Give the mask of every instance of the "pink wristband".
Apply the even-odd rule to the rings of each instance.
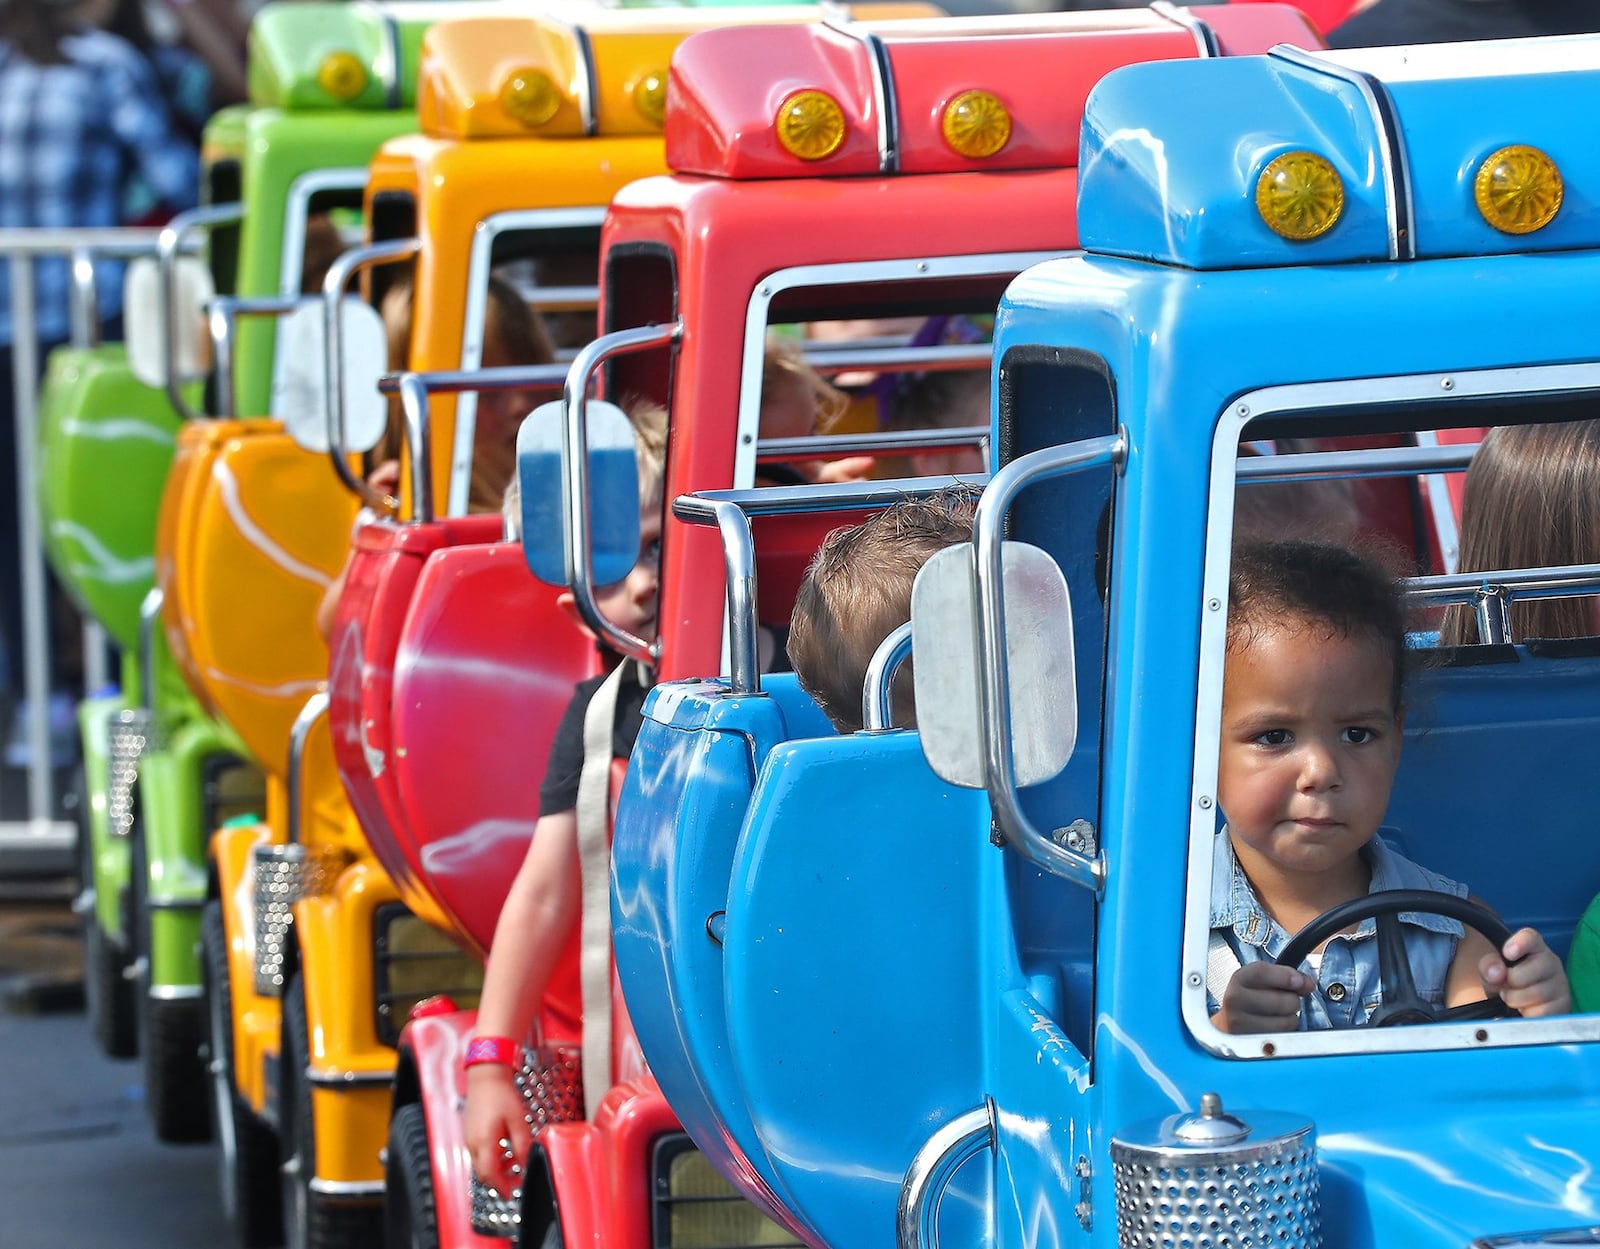
[[[477,1036],[468,1041],[462,1065],[469,1068],[475,1065],[487,1063],[503,1065],[509,1068],[515,1068],[519,1061],[518,1047],[511,1038],[496,1036]]]

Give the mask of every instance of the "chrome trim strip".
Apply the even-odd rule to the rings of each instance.
[[[376,59],[374,67],[385,88],[385,104],[390,111],[401,107],[402,96],[400,73],[402,61],[401,43],[398,20],[393,12],[374,5],[381,19],[385,36],[383,53]]]
[[[308,1068],[305,1073],[308,1083],[319,1088],[339,1090],[393,1085],[393,1072],[375,1071],[357,1071],[347,1069],[324,1071]]]
[[[593,137],[597,132],[598,126],[594,85],[597,79],[592,41],[588,31],[576,23],[571,25],[578,48],[582,71],[577,86],[577,96],[585,137]]]
[[[1265,1059],[1264,1044],[1279,1058],[1348,1053],[1411,1052],[1547,1043],[1590,1042],[1600,1039],[1600,1015],[1483,1021],[1412,1028],[1359,1029],[1235,1036],[1214,1028],[1206,1009],[1209,896],[1220,736],[1220,712],[1225,649],[1228,569],[1232,538],[1235,477],[1241,431],[1250,421],[1267,416],[1356,407],[1450,405],[1472,400],[1600,392],[1600,362],[1358,379],[1269,387],[1240,395],[1219,415],[1213,441],[1201,600],[1201,625],[1180,995],[1181,1014],[1190,1033],[1205,1050],[1219,1057]],[[1427,424],[1425,413],[1407,423]],[[1453,422],[1444,415],[1435,424],[1445,427]]]
[[[1221,57],[1221,50],[1215,34],[1210,27],[1186,8],[1182,8],[1167,0],[1151,0],[1150,9],[1160,16],[1187,30],[1195,40],[1197,48],[1197,56],[1202,59]]]
[[[312,1176],[308,1183],[310,1191],[324,1196],[381,1200],[385,1193],[385,1184],[381,1181],[334,1181]]]
[[[892,631],[875,650],[865,673],[862,701],[862,723],[865,731],[880,731],[893,729],[892,692],[894,680],[902,665],[912,654],[912,624],[908,621]]]
[[[539,210],[518,210],[494,214],[478,222],[469,255],[460,365],[462,371],[479,368],[482,358],[488,286],[494,245],[499,235],[508,231],[592,227],[598,232],[607,211],[604,206]],[[477,396],[472,392],[464,392],[456,403],[454,440],[451,450],[449,487],[444,509],[447,516],[466,515],[475,435]]]
[[[204,995],[203,987],[198,985],[151,985],[148,989],[146,995],[150,1000],[177,1002],[200,1000]]]
[[[205,897],[183,897],[172,895],[148,895],[145,903],[153,910],[184,911],[199,911],[203,909],[206,901]]]
[[[1395,118],[1393,105],[1386,87],[1376,77],[1324,59],[1288,44],[1280,44],[1271,49],[1268,55],[1310,71],[1333,77],[1356,88],[1365,102],[1372,120],[1380,159],[1385,175],[1385,205],[1387,220],[1389,260],[1409,260],[1415,258],[1411,180],[1406,152]]]
[[[960,1115],[940,1127],[917,1152],[904,1177],[898,1199],[896,1224],[898,1249],[939,1249],[938,1211],[945,1189],[955,1174],[966,1161],[985,1149],[994,1149],[996,1141],[996,1123],[993,1101],[986,1097],[984,1104]]]
[[[1600,1245],[1600,1225],[1585,1228],[1563,1229],[1485,1237],[1472,1242],[1468,1249],[1571,1249],[1575,1247]]]

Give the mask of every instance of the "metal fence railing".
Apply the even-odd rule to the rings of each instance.
[[[69,263],[70,343],[81,348],[96,345],[99,329],[94,262],[155,254],[159,231],[151,229],[0,229],[0,259],[9,262],[13,335],[11,380],[15,419],[16,480],[6,505],[15,509],[23,630],[20,653],[11,652],[9,662],[21,667],[27,753],[25,804],[16,804],[8,769],[0,777],[0,858],[0,879],[71,870],[76,828],[63,814],[52,756],[50,716],[51,628],[37,484],[38,454],[37,426],[42,344],[38,335],[35,261],[42,256],[65,257]],[[85,686],[90,691],[104,687],[108,679],[105,632],[95,623],[87,622],[83,645]],[[16,648],[20,639],[7,638],[8,648]],[[10,815],[20,806],[24,813],[20,819]],[[6,734],[11,723],[0,722]]]

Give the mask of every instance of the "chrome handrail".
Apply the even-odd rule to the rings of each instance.
[[[423,247],[418,238],[392,240],[346,251],[329,268],[323,283],[325,326],[325,361],[324,378],[328,431],[329,453],[341,482],[368,505],[385,512],[392,510],[391,501],[373,489],[351,470],[345,445],[345,422],[341,308],[345,291],[351,276],[371,266],[413,259]]]
[[[219,296],[211,299],[208,316],[208,325],[213,346],[213,372],[216,382],[216,399],[219,417],[225,419],[236,418],[237,401],[234,389],[233,354],[234,324],[239,317],[278,316],[286,315],[300,306],[300,297],[245,298],[234,296]]]
[[[803,460],[861,454],[901,454],[918,451],[945,450],[976,446],[984,452],[987,461],[990,436],[990,426],[983,425],[839,435],[817,435],[778,439],[759,439],[756,448],[758,461]]]
[[[866,670],[862,702],[862,723],[865,731],[881,731],[894,728],[892,698],[894,680],[902,665],[912,654],[912,625],[907,621],[892,631],[877,647]]]
[[[147,712],[154,714],[155,658],[155,630],[164,602],[164,591],[158,586],[152,586],[141,601],[139,614],[138,655],[141,682],[140,697],[140,707]]]
[[[973,538],[977,592],[977,646],[981,728],[985,746],[985,785],[996,824],[1028,859],[1044,869],[1098,893],[1105,885],[1106,863],[1103,853],[1087,856],[1064,847],[1034,827],[1018,801],[1011,734],[1009,677],[1005,641],[1005,614],[1002,563],[1005,518],[1015,496],[1029,484],[1101,466],[1120,469],[1127,454],[1127,437],[1120,433],[1042,449],[1019,457],[995,473],[977,505]]]
[[[737,693],[760,692],[757,606],[754,540],[750,522],[751,516],[857,510],[885,508],[904,499],[929,497],[956,484],[981,486],[983,477],[945,477],[904,478],[897,481],[833,483],[822,485],[697,492],[674,499],[672,507],[674,516],[689,524],[717,527],[722,539],[728,588],[730,691]]]
[[[953,1176],[966,1161],[984,1149],[994,1149],[996,1137],[995,1111],[992,1101],[986,1097],[984,1104],[956,1117],[937,1130],[918,1151],[908,1168],[901,1187],[897,1205],[897,1249],[938,1249],[937,1215],[944,1192]]]
[[[562,487],[563,529],[566,579],[581,617],[593,632],[622,654],[653,665],[659,653],[659,637],[653,644],[614,624],[598,610],[592,582],[587,461],[587,406],[590,381],[601,364],[611,357],[678,343],[684,330],[681,320],[665,324],[628,329],[607,334],[585,346],[573,361],[563,390]]]
[[[204,416],[190,408],[182,396],[177,364],[177,345],[179,328],[175,323],[177,312],[177,277],[176,260],[183,248],[185,236],[195,230],[242,220],[245,210],[242,203],[202,206],[177,214],[161,231],[157,244],[157,255],[161,285],[161,303],[160,329],[165,387],[174,410],[184,419],[200,420]]]
[[[311,730],[319,719],[326,715],[329,707],[329,694],[325,691],[318,691],[309,697],[292,723],[286,780],[286,800],[288,809],[286,841],[291,845],[302,843],[301,807],[304,785],[303,779],[305,747]]]
[[[1280,483],[1316,479],[1393,477],[1455,472],[1467,469],[1477,449],[1477,443],[1433,446],[1357,449],[1239,457],[1237,477],[1246,484]]]
[[[468,370],[448,370],[386,374],[378,382],[379,393],[399,395],[405,423],[405,434],[412,455],[413,519],[424,523],[435,519],[431,472],[430,418],[428,400],[429,394],[481,393],[514,390],[545,385],[557,387],[564,383],[568,371],[565,365],[543,364]]]
[[[74,248],[70,254],[70,310],[71,340],[74,346],[88,348],[99,346],[98,296],[94,268],[94,257],[87,248]]]
[[[1408,599],[1433,605],[1462,604],[1474,606],[1482,641],[1493,644],[1510,642],[1509,607],[1516,600],[1556,598],[1600,594],[1600,563],[1562,566],[1424,576],[1402,579],[1401,585]]]

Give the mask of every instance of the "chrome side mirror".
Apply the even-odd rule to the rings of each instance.
[[[163,328],[165,313],[160,265],[155,257],[141,257],[130,262],[126,272],[124,292],[125,344],[130,371],[142,384],[160,389],[168,385]],[[180,329],[173,350],[179,384],[203,377],[212,366],[207,307],[215,292],[211,271],[203,259],[182,255],[175,260],[176,307],[171,311],[171,323]]]
[[[1074,645],[1070,596],[1064,576],[1054,560],[1039,547],[1007,541],[1002,546],[1004,622],[1004,650],[979,656],[978,608],[973,546],[964,543],[936,553],[917,575],[912,594],[912,630],[917,721],[923,750],[932,770],[946,782],[968,788],[986,788],[985,762],[997,727],[1009,735],[1016,787],[1038,784],[1058,774],[1074,752],[1077,719]],[[1010,712],[1007,726],[986,726],[977,664],[982,662],[1000,685]]]
[[[619,406],[591,399],[587,404],[587,487],[592,579],[595,586],[607,586],[625,578],[638,560],[640,538],[637,453],[632,423]],[[517,443],[522,539],[525,560],[535,576],[548,584],[571,587],[574,574],[567,564],[564,535],[570,507],[568,481],[562,450],[564,407],[562,400],[541,404],[521,423]]]
[[[270,414],[282,420],[296,444],[309,452],[327,454],[331,419],[325,371],[326,353],[326,320],[322,301],[310,298],[281,320],[278,341],[279,366],[271,394]],[[387,404],[376,385],[387,370],[387,341],[379,311],[358,300],[348,298],[341,307],[341,343],[342,347],[346,452],[367,452],[381,440],[387,423]]]

